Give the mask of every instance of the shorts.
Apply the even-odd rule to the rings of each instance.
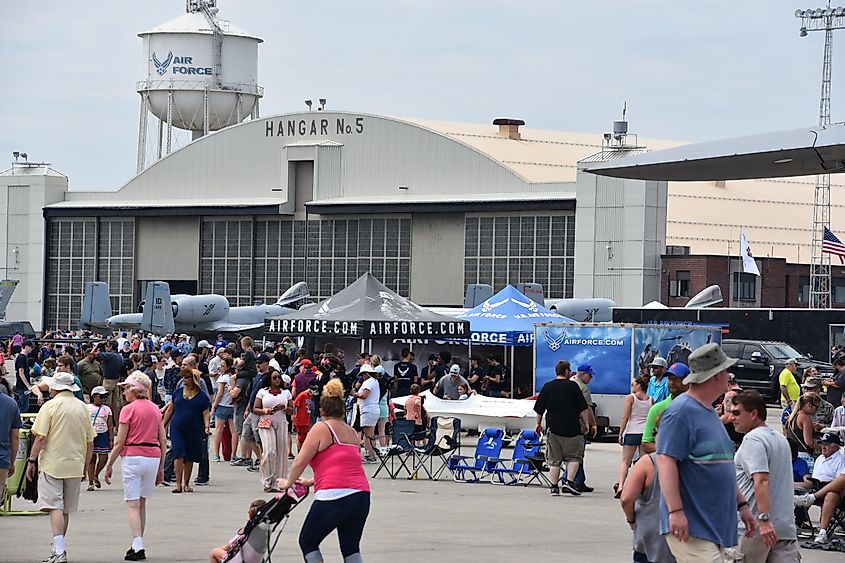
[[[147,499],[151,497],[156,485],[156,480],[160,459],[158,458],[139,456],[126,456],[122,458],[122,470],[124,493],[124,500],[128,501],[139,500],[141,497]]]
[[[68,514],[78,511],[81,479],[81,477],[67,478],[62,479],[53,477],[41,471],[38,480],[38,498],[39,508],[41,511],[62,510],[63,513]]]
[[[583,461],[584,452],[585,446],[584,441],[584,437],[580,435],[571,437],[566,437],[557,435],[548,431],[547,438],[547,446],[546,459],[549,466],[560,467],[562,462],[579,462]]]
[[[251,412],[248,417],[244,421],[243,426],[243,430],[241,435],[242,439],[260,444],[260,439],[256,428],[259,418],[259,416]]]
[[[245,417],[244,418],[245,410],[245,406],[236,405],[235,410],[234,416],[236,432],[239,436],[242,434]]]
[[[623,446],[637,446],[641,445],[643,434],[625,434],[623,438]]]
[[[109,442],[109,433],[107,430],[106,432],[98,433],[95,437],[93,441],[93,453],[109,453],[111,449]]]
[[[739,546],[731,551],[744,558],[739,561],[764,561],[767,563],[789,563],[801,561],[797,541],[795,540],[781,540],[777,542],[771,547],[766,546],[758,533],[753,538],[746,538],[743,533],[739,538]]]
[[[723,563],[724,559],[724,548],[709,541],[696,537],[690,536],[686,542],[680,540],[668,533],[663,535],[671,552],[678,561],[693,561],[703,563]]]
[[[218,405],[215,411],[215,418],[222,420],[231,420],[234,416],[234,410],[235,410],[233,406],[226,406]]]
[[[375,427],[377,424],[380,417],[380,411],[375,411],[373,412],[360,412],[360,427]]]

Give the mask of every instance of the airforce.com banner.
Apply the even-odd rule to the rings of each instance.
[[[633,334],[632,325],[624,326],[592,325],[537,325],[535,340],[535,394],[539,391],[545,383],[555,378],[554,366],[558,360],[564,359],[569,361],[574,372],[580,363],[589,363],[593,368],[595,375],[589,386],[592,393],[599,394],[625,394],[629,392],[631,375]]]

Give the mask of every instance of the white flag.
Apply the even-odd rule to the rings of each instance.
[[[742,229],[740,229],[740,251],[744,272],[759,276],[761,275],[754,259],[747,239]]]

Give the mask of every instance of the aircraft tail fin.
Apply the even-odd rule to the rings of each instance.
[[[296,283],[283,293],[276,303],[276,305],[285,306],[290,305],[298,301],[310,298],[310,291],[306,282],[302,281]]]
[[[11,280],[5,279],[0,281],[0,319],[4,319],[6,309],[19,282],[18,280]]]
[[[86,282],[84,290],[82,309],[80,320],[80,328],[84,330],[90,330],[98,328],[107,328],[106,320],[112,316],[112,312],[108,286],[106,282]]]
[[[169,284],[165,282],[148,282],[145,294],[145,302],[141,324],[141,329],[148,332],[161,335],[175,332],[175,324]]]

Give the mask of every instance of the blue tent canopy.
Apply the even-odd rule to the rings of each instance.
[[[470,321],[471,340],[473,344],[512,346],[530,346],[534,343],[534,323],[559,322],[577,322],[552,311],[532,300],[512,286],[509,285],[484,302],[456,318]]]

